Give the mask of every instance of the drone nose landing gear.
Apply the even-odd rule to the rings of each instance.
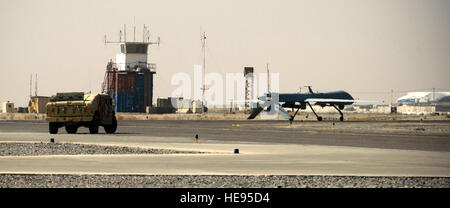
[[[300,107],[298,107],[294,115],[291,116],[289,120],[290,124],[291,125],[295,117],[300,109]]]

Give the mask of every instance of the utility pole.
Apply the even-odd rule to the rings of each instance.
[[[267,90],[269,94],[270,92],[270,80],[269,67],[269,63],[266,64],[267,72],[267,87],[268,85]]]
[[[30,74],[30,90],[29,95],[31,99],[32,96],[32,74]]]
[[[37,74],[36,72],[35,79],[35,96],[37,96]]]

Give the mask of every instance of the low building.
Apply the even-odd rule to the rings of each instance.
[[[160,97],[158,98],[157,99],[157,103],[156,112],[159,113],[201,113],[202,103],[201,101],[197,100],[185,99],[182,97]]]
[[[46,105],[49,101],[50,97],[42,96],[32,96],[30,99],[28,107],[28,112],[31,113],[46,113]]]
[[[435,108],[436,113],[450,113],[450,96],[445,96],[438,100],[436,104],[436,110]]]
[[[173,100],[176,100],[169,97],[161,97],[157,98],[157,113],[175,113],[177,109],[175,108],[173,104]]]
[[[2,105],[2,112],[5,113],[15,113],[15,110],[14,103],[7,101],[8,102],[4,102]]]
[[[434,105],[401,105],[397,106],[397,112],[403,114],[409,114],[422,115],[431,114],[436,112],[436,106]]]
[[[28,107],[18,107],[17,109],[17,113],[28,113]]]

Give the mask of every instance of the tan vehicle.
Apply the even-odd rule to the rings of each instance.
[[[115,133],[117,126],[117,121],[114,110],[112,99],[106,94],[85,94],[82,92],[74,92],[70,93],[58,93],[54,96],[52,96],[46,106],[47,110],[47,117],[46,119],[49,123],[49,132],[52,134],[57,134],[59,128],[64,126],[68,134],[72,134],[76,133],[78,128],[82,126],[89,128],[89,132],[92,134],[98,134],[99,126],[103,126],[106,133]]]

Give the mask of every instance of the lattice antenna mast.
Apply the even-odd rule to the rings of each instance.
[[[201,37],[202,47],[203,58],[202,69],[202,112],[204,112],[204,108],[206,104],[205,93],[206,89],[205,82],[206,62],[206,34],[204,31]]]
[[[254,90],[254,68],[252,67],[244,67],[245,86],[245,110],[250,110],[250,108],[251,100],[253,100]]]

